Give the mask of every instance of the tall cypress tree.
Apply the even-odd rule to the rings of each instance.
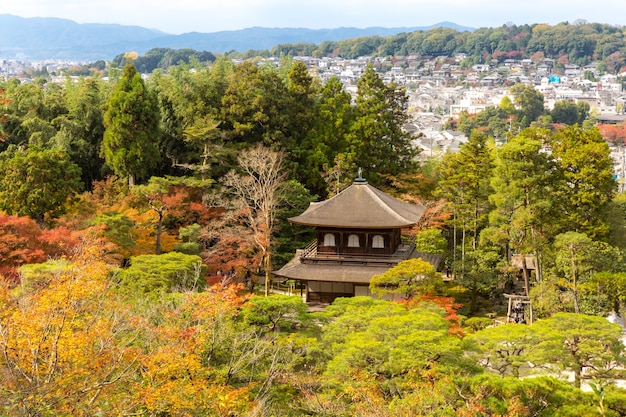
[[[129,62],[125,67],[121,78],[115,87],[105,106],[104,120],[105,130],[102,146],[102,153],[106,162],[118,176],[128,176],[129,185],[134,185],[136,178],[146,176],[159,160],[159,154],[157,145],[159,133],[159,112],[157,98],[146,87],[140,75],[135,68],[133,64]]]
[[[76,85],[73,81],[67,81],[66,88],[67,106],[69,111],[67,115],[60,116],[55,119],[55,123],[59,126],[59,131],[53,140],[56,146],[66,151],[72,161],[82,169],[82,180],[86,189],[91,190],[93,181],[101,179],[104,160],[99,157],[104,133],[102,106],[107,95],[102,92],[103,82],[95,78],[81,79]]]
[[[315,116],[312,128],[308,131],[302,147],[306,152],[304,163],[307,175],[302,181],[312,193],[324,198],[328,195],[329,187],[325,180],[327,176],[337,168],[336,156],[346,148],[346,138],[353,120],[353,111],[350,94],[344,90],[340,80],[336,77],[332,77],[324,86],[319,97],[319,104],[315,109]],[[348,186],[354,178],[355,172],[349,172],[347,182]]]
[[[409,119],[407,108],[408,98],[404,90],[394,84],[386,85],[370,65],[357,83],[356,119],[348,136],[348,153],[354,156],[356,164],[364,170],[369,181],[380,184],[382,175],[397,175],[411,170],[415,165],[416,148],[411,144],[411,136],[403,128]]]

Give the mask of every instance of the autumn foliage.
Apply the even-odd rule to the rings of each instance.
[[[0,275],[4,275],[10,282],[16,282],[18,277],[17,270],[20,266],[26,264],[43,262],[50,258],[62,257],[70,254],[79,242],[78,233],[74,233],[63,227],[52,229],[43,229],[33,220],[28,217],[21,216],[0,214]]]
[[[235,286],[224,287],[218,286],[199,294],[187,293],[182,295],[178,306],[174,309],[164,312],[162,324],[158,327],[151,330],[148,348],[151,353],[142,357],[141,374],[144,381],[135,396],[151,414],[158,415],[165,413],[172,415],[207,415],[224,416],[239,415],[252,407],[250,399],[250,387],[235,387],[228,385],[228,374],[213,366],[215,351],[220,347],[215,343],[227,343],[229,321],[237,315],[238,310],[248,297],[241,293],[242,288]]]
[[[608,142],[615,145],[624,145],[626,142],[626,124],[622,124],[616,125],[606,124],[608,125],[598,125],[601,134],[604,139]]]
[[[443,308],[446,313],[445,319],[450,323],[450,328],[449,330],[450,334],[463,335],[463,331],[461,328],[459,321],[458,311],[463,305],[459,303],[452,297],[448,297],[430,294],[425,294],[415,298],[404,302],[408,309],[418,308],[425,303],[432,303],[437,306]]]
[[[136,369],[140,351],[133,346],[130,322],[125,319],[125,307],[111,294],[106,265],[98,260],[98,248],[85,248],[84,252],[73,258],[71,264],[48,277],[47,284],[32,291],[11,294],[6,291],[2,293],[0,321],[0,349],[3,353],[0,359],[1,374],[0,403],[8,415],[58,415],[89,416],[98,410],[122,414],[133,406],[127,400],[126,390]]]

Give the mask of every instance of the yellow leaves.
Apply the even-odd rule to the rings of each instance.
[[[190,338],[186,340],[177,339],[161,340],[162,345],[157,352],[147,354],[142,363],[143,387],[137,391],[136,400],[142,404],[149,412],[154,413],[166,412],[171,415],[181,416],[192,415],[238,415],[250,406],[250,401],[248,392],[252,386],[237,389],[223,384],[223,381],[214,380],[211,374],[215,371],[202,362],[203,344],[196,343],[199,339]]]
[[[551,27],[550,25],[546,24],[538,24],[533,27],[532,31],[534,35],[537,35],[550,29]]]
[[[233,415],[239,415],[244,410],[250,407],[251,404],[248,398],[249,396],[250,387],[243,387],[238,389],[234,389],[225,387],[220,387],[212,393],[215,397],[217,393],[217,400],[215,404],[215,410],[219,416],[223,416],[225,417]]]
[[[407,298],[419,293],[433,293],[436,285],[437,276],[432,265],[420,258],[404,260],[384,273],[373,277],[370,282],[370,288],[372,292],[380,296],[387,294],[400,294]]]
[[[233,319],[241,306],[249,296],[241,294],[242,288],[235,286],[223,287],[215,286],[202,293],[189,293],[179,294],[175,308],[164,312],[159,326],[151,329],[150,341],[145,354],[141,359],[142,381],[139,385],[135,399],[152,414],[165,413],[178,416],[205,415],[237,415],[251,407],[249,391],[252,385],[240,389],[225,385],[223,380],[213,378],[216,370],[206,363],[206,348],[220,336],[221,326],[225,321]]]
[[[371,375],[364,371],[355,370],[351,374],[352,384],[348,385],[344,390],[350,399],[352,406],[353,415],[386,415],[387,404],[384,398],[380,383],[375,376]]]
[[[2,404],[2,412],[15,416],[18,404],[34,414],[79,416],[104,415],[125,415],[140,411],[152,415],[163,413],[174,416],[221,415],[240,415],[253,407],[251,391],[255,384],[248,384],[243,388],[227,385],[222,377],[223,369],[210,366],[206,351],[212,342],[217,349],[227,337],[222,333],[232,322],[249,296],[239,286],[213,287],[204,292],[177,294],[146,317],[136,316],[111,288],[112,283],[107,277],[109,270],[101,255],[98,240],[84,242],[79,253],[61,267],[37,268],[42,284],[11,293],[7,286],[0,286],[0,351],[6,354],[0,356],[0,398],[12,397],[16,408]]]
[[[172,346],[165,346],[146,356],[143,362],[144,370],[148,377],[148,380],[155,382],[161,379],[165,380],[178,379],[204,379],[206,376],[201,363],[201,359],[196,352],[187,352],[185,347],[176,348]]]
[[[82,415],[77,410],[90,404],[95,407],[99,404],[96,400],[101,398],[110,405],[115,403],[115,392],[124,386],[115,384],[126,379],[133,373],[137,351],[123,344],[118,336],[127,331],[119,305],[109,292],[108,269],[105,264],[95,259],[85,262],[86,253],[80,253],[69,266],[51,273],[45,280],[47,285],[15,295],[0,294],[8,302],[0,304],[0,348],[6,353],[0,361],[0,392],[9,389],[17,404],[21,401],[24,406],[34,410],[42,409],[51,410],[58,415]]]
[[[156,238],[154,229],[152,224],[149,228],[137,227],[133,228],[133,232],[135,239],[135,246],[129,249],[131,256],[136,256],[150,254],[155,254],[155,242]],[[166,233],[161,233],[161,248],[162,252],[171,252],[176,244],[179,243],[177,238]]]
[[[239,415],[251,406],[249,388],[236,388],[211,384],[204,380],[193,380],[171,379],[166,381],[157,388],[141,390],[138,394],[148,411],[155,414],[164,413],[174,416],[190,416],[207,415],[228,416]]]
[[[158,221],[158,214],[153,210],[147,210],[141,213],[136,209],[127,209],[122,212],[134,221],[134,225],[132,229],[132,234],[135,244],[130,250],[130,255],[135,256],[155,253],[156,231],[156,225]],[[177,236],[173,236],[164,231],[161,234],[161,252],[170,252],[179,241]]]

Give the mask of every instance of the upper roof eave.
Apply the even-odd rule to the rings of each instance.
[[[355,182],[349,187],[335,196],[327,200],[312,204],[300,215],[288,219],[291,223],[312,226],[321,226],[347,228],[399,228],[413,226],[419,221],[425,210],[423,206],[402,201],[391,196],[364,182]]]

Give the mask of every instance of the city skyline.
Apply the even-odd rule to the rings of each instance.
[[[345,27],[420,27],[434,25],[445,21],[468,27],[496,27],[511,23],[518,25],[538,23],[554,24],[582,20],[589,22],[622,25],[626,20],[626,8],[615,7],[615,1],[600,0],[591,7],[589,2],[579,0],[565,1],[561,0],[545,1],[529,0],[523,4],[490,0],[479,0],[472,2],[457,0],[441,0],[435,8],[432,3],[424,0],[389,0],[385,2],[366,0],[345,0],[341,2],[325,0],[306,1],[298,0],[232,0],[228,2],[221,1],[181,0],[174,2],[163,0],[154,0],[148,4],[131,0],[22,0],[0,5],[0,14],[10,14],[22,17],[53,17],[72,20],[78,23],[101,23],[139,26],[158,30],[171,34],[194,32],[208,33],[229,30],[237,30],[251,27],[298,28],[319,29]]]

